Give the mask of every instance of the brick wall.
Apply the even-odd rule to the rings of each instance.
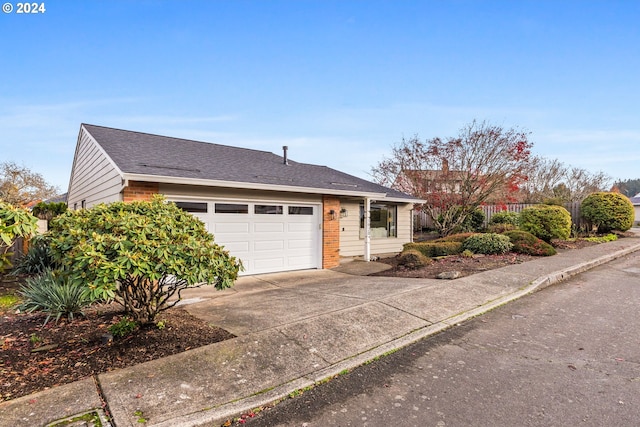
[[[322,266],[325,269],[336,267],[340,265],[340,257],[339,253],[340,239],[340,223],[339,219],[340,203],[339,198],[332,196],[323,196],[323,243]],[[330,212],[333,209],[335,213],[335,219],[332,219]]]
[[[128,202],[140,200],[150,200],[153,195],[159,193],[159,183],[147,182],[129,181],[128,186],[124,188],[123,193],[123,201]]]

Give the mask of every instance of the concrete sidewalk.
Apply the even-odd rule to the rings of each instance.
[[[531,292],[640,249],[640,238],[626,238],[620,240],[485,272],[452,281],[359,276],[350,274],[348,264],[338,271],[320,270],[242,277],[234,288],[219,292],[205,287],[184,292],[184,307],[191,313],[235,334],[236,338],[124,369],[99,375],[95,381],[91,378],[0,404],[0,426],[43,426],[56,420],[100,409],[104,401],[116,427],[145,425],[170,426],[219,425],[228,419],[286,396],[290,393],[450,327],[455,324]],[[368,265],[352,264],[352,270],[360,274]]]

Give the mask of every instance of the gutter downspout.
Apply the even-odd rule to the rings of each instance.
[[[371,238],[370,227],[370,204],[371,200],[368,198],[364,198],[364,227],[365,231],[364,244],[365,244],[364,251],[364,261],[369,262],[371,258],[371,246],[370,242]]]

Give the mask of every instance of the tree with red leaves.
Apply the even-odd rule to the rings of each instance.
[[[457,137],[444,139],[438,138],[422,141],[416,136],[403,140],[394,146],[390,157],[385,158],[372,168],[372,175],[375,181],[426,200],[421,207],[429,216],[441,235],[449,234],[462,224],[470,213],[487,201],[508,203],[526,177],[524,172],[530,159],[532,143],[528,139],[529,133],[515,128],[506,129],[500,126],[474,121],[462,128]]]

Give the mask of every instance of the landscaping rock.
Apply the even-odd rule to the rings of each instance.
[[[449,279],[447,280],[455,279],[461,277],[461,272],[459,271],[448,271],[440,273],[435,277],[438,279]]]

